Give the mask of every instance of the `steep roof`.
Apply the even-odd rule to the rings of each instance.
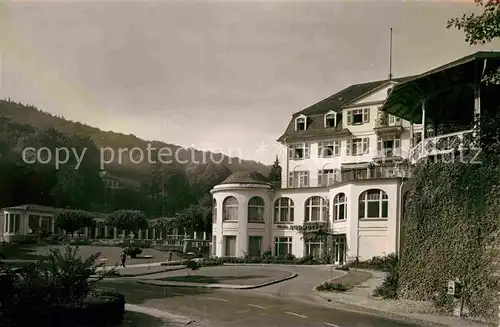
[[[377,89],[382,87],[390,82],[402,83],[414,77],[413,76],[405,77],[375,81],[352,85],[292,115],[291,119],[284,134],[279,137],[278,141],[281,142],[285,140],[291,141],[308,138],[321,138],[351,135],[350,131],[342,126],[341,121],[341,116],[339,116],[337,127],[331,128],[324,128],[323,115],[332,110],[341,113],[342,107],[358,99],[364,95]],[[295,131],[294,119],[301,114],[306,115],[308,120],[307,124],[308,128],[304,131]]]
[[[356,84],[352,85],[302,110],[294,115],[295,116],[301,114],[307,115],[318,114],[323,114],[331,110],[340,112],[342,105],[345,105],[362,96],[367,93],[384,85],[391,81],[400,83],[413,78],[411,77],[404,77],[387,80],[389,79]]]
[[[265,184],[270,185],[269,181],[268,180],[265,176],[260,173],[256,171],[240,171],[232,174],[221,183],[222,184]]]

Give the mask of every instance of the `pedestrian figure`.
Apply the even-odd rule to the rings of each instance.
[[[126,251],[124,251],[121,256],[121,263],[122,267],[125,267],[127,256],[125,252]]]
[[[172,252],[169,252],[169,260],[167,261],[172,261]]]

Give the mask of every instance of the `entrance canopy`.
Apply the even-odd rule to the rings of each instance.
[[[474,104],[474,91],[484,75],[497,71],[500,67],[500,52],[478,52],[465,57],[419,75],[405,82],[398,84],[394,87],[385,101],[381,109],[390,114],[400,117],[413,123],[422,123],[422,103],[425,99],[426,120],[441,123],[467,123],[473,120]]]

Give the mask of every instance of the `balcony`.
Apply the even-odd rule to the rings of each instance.
[[[394,116],[390,117],[390,116],[384,113],[379,112],[378,118],[377,118],[374,129],[375,133],[379,135],[388,134],[394,134],[399,135],[403,130],[403,128],[401,120],[394,117]]]
[[[405,158],[407,154],[400,148],[382,148],[384,149],[377,150],[374,155],[373,159],[376,163],[381,161],[383,162],[387,160],[401,160]]]
[[[412,175],[411,167],[408,165],[401,164],[403,165],[377,166],[364,169],[359,169],[347,171],[342,172],[342,181],[344,182],[360,180],[376,179],[383,178],[410,178]]]
[[[409,161],[413,164],[415,164],[422,159],[431,156],[435,156],[450,155],[454,153],[468,148],[472,145],[473,135],[473,130],[467,130],[448,134],[439,135],[434,137],[429,137],[418,143],[415,147],[410,150],[408,157]]]

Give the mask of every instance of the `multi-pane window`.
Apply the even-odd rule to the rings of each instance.
[[[400,124],[401,120],[401,118],[389,114],[388,118],[388,122],[390,126],[392,126]]]
[[[302,188],[303,187],[309,187],[309,171],[297,171],[293,172],[290,172],[289,174],[288,187]]]
[[[305,117],[298,117],[295,122],[296,126],[295,126],[296,131],[299,131],[306,130],[307,126],[307,118]]]
[[[306,200],[305,205],[305,222],[322,221],[326,221],[327,219],[328,208],[328,204],[327,200],[319,196],[313,196]]]
[[[321,158],[330,158],[335,156],[339,156],[341,152],[340,153],[341,149],[340,146],[341,144],[339,140],[335,140],[337,141],[332,141],[320,142],[318,145],[318,157]]]
[[[365,218],[388,218],[388,198],[387,194],[383,191],[378,189],[372,189],[364,192],[360,195],[359,199],[358,216],[360,219]]]
[[[305,244],[305,255],[310,256],[312,256],[316,258],[321,257],[325,247],[324,242],[319,241],[321,242],[306,241]]]
[[[275,240],[275,256],[285,256],[291,254],[292,254],[292,237],[276,237]]]
[[[275,202],[275,210],[274,221],[277,223],[289,223],[294,221],[294,201],[289,198],[284,197],[277,199]]]
[[[248,207],[248,222],[263,222],[264,220],[264,200],[260,197],[253,197],[249,200]]]
[[[8,233],[16,233],[20,232],[20,214],[15,214],[7,213],[5,216],[4,231]]]
[[[347,218],[347,204],[346,197],[344,193],[338,193],[334,198],[334,208],[333,217],[334,221],[342,220],[346,220]]]
[[[238,202],[236,198],[232,197],[228,197],[224,200],[223,205],[223,221],[237,221],[238,219]]]
[[[215,235],[213,235],[212,238],[212,255],[215,256],[216,256],[217,239]]]
[[[212,222],[215,223],[217,222],[217,201],[214,199],[213,198],[212,205]]]
[[[324,169],[318,171],[318,186],[329,186],[339,182],[341,182],[341,171],[338,169]]]
[[[329,113],[327,113],[324,117],[324,124],[325,128],[334,127],[336,127],[337,123],[337,114],[333,112]]]
[[[355,125],[359,124],[368,123],[370,120],[370,111],[369,107],[364,109],[348,110],[347,113],[347,124],[350,125]]]
[[[377,151],[379,152],[379,156],[390,157],[398,154],[400,147],[401,143],[399,138],[395,138],[394,136],[390,135],[388,136],[379,137],[377,143]]]
[[[307,143],[297,143],[299,144],[294,144],[289,146],[289,156],[290,160],[296,160],[309,159],[310,157],[310,145]]]
[[[262,236],[249,236],[248,241],[248,255],[251,257],[260,257],[262,253]]]
[[[347,141],[346,154],[349,155],[359,155],[368,154],[369,152],[369,138],[354,138],[356,139],[349,140]]]

